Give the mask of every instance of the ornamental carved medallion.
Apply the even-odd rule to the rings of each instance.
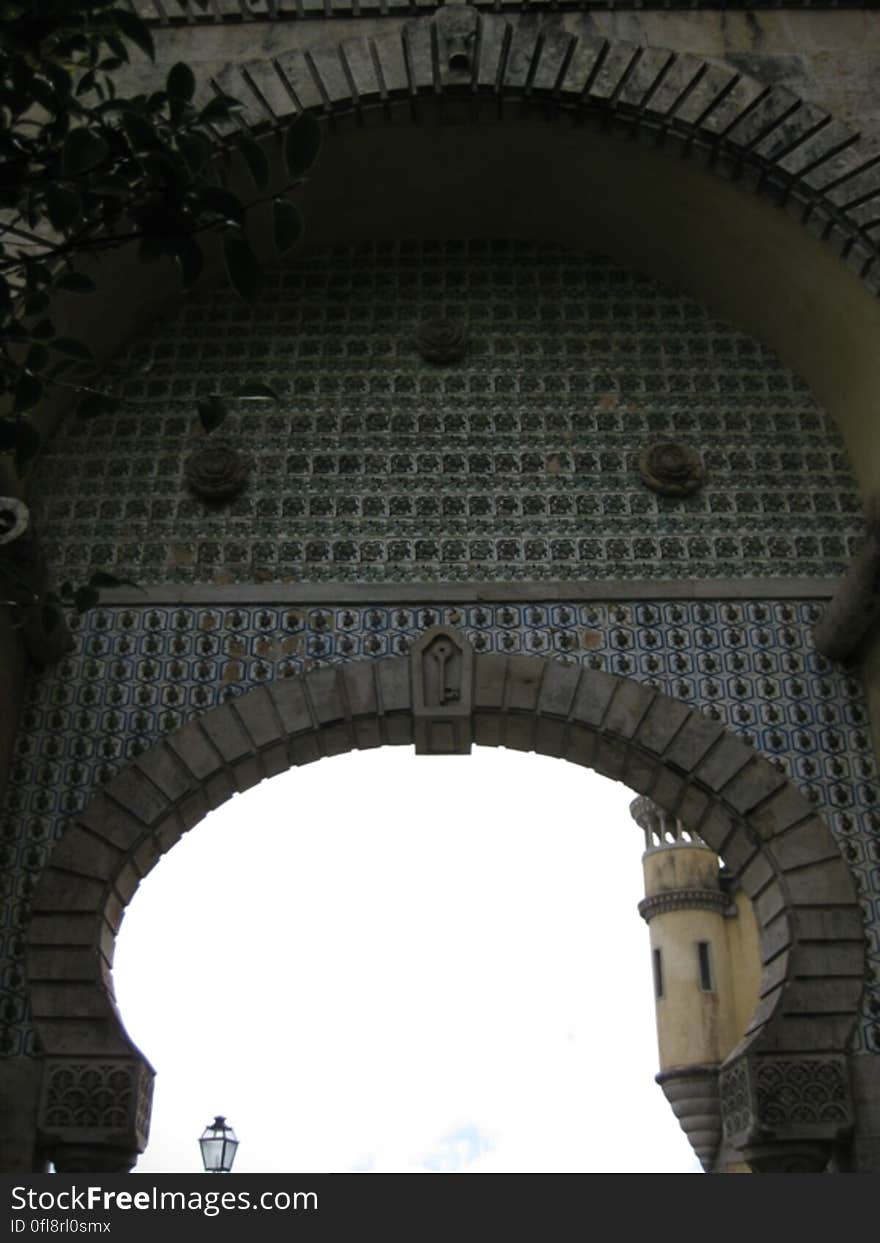
[[[459,323],[446,319],[439,318],[424,321],[418,326],[415,336],[415,346],[424,360],[432,363],[444,365],[460,361],[466,355],[468,343],[467,334]]]
[[[661,495],[672,497],[686,496],[697,490],[704,483],[705,471],[699,453],[690,447],[677,442],[659,442],[649,447],[641,455],[639,464],[641,477],[646,486]]]
[[[184,474],[186,482],[191,491],[206,499],[215,501],[228,499],[238,494],[244,488],[247,478],[247,464],[239,452],[225,442],[209,442],[189,456],[184,466]]]

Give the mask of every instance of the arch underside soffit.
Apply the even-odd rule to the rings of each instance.
[[[125,906],[143,877],[183,833],[230,796],[290,767],[355,749],[412,744],[422,753],[467,752],[472,742],[534,751],[590,767],[651,798],[719,852],[753,901],[761,930],[764,971],[760,1002],[742,1042],[720,1070],[720,1099],[726,1142],[746,1150],[758,1143],[808,1145],[810,1168],[822,1168],[832,1141],[851,1124],[845,1052],[855,1022],[863,985],[865,944],[853,880],[824,821],[811,804],[770,762],[699,711],[632,680],[535,656],[477,655],[460,633],[438,627],[424,635],[408,657],[353,662],[270,683],[197,717],[129,764],[92,798],[56,848],[36,894],[30,937],[29,970],[33,1016],[44,1060],[41,1126],[45,1145],[99,1142],[131,1153],[145,1145],[152,1071],[126,1035],[112,1000],[112,947]],[[116,1116],[75,1128],[57,1101],[87,1074],[118,1081]]]
[[[516,109],[574,124],[595,123],[649,146],[664,148],[749,187],[784,208],[799,223],[828,244],[874,293],[880,291],[877,226],[880,221],[880,157],[861,143],[859,133],[816,104],[802,100],[785,86],[764,84],[725,65],[682,53],[620,41],[579,37],[555,26],[521,25],[471,6],[453,5],[381,36],[345,39],[334,46],[290,51],[274,58],[231,65],[203,88],[233,94],[245,107],[237,120],[220,123],[220,132],[230,137],[243,122],[258,136],[284,127],[297,112],[313,111],[333,126],[367,121],[368,115],[405,113],[421,124],[489,120]]]

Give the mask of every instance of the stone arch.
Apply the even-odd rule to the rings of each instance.
[[[113,1000],[111,969],[114,938],[126,905],[143,877],[180,836],[226,798],[288,768],[355,749],[412,744],[423,754],[468,752],[472,743],[537,752],[583,765],[624,783],[670,812],[720,853],[753,902],[761,930],[764,971],[760,1002],[742,1042],[720,1070],[720,1095],[726,1140],[749,1154],[758,1168],[822,1169],[832,1144],[852,1123],[845,1055],[863,987],[864,933],[852,878],[826,825],[808,800],[768,761],[699,711],[631,679],[535,656],[478,655],[457,631],[435,626],[415,644],[410,656],[330,666],[257,688],[190,721],[129,764],[95,794],[56,848],[35,895],[28,958],[31,1004],[43,1062],[40,1139],[59,1169],[127,1169],[147,1139],[152,1070],[126,1034]]]
[[[610,39],[578,37],[557,26],[515,22],[458,2],[375,38],[349,38],[332,47],[289,51],[275,58],[230,65],[212,80],[214,90],[236,96],[245,107],[239,122],[220,123],[220,133],[235,134],[241,121],[257,136],[282,129],[300,112],[313,112],[333,127],[368,123],[375,112],[388,117],[402,110],[421,122],[479,120],[512,109],[534,109],[549,119],[560,118],[579,124],[592,120],[649,146],[662,146],[774,201],[813,234],[825,240],[874,293],[880,293],[880,244],[872,232],[880,221],[880,164],[875,152],[860,147],[860,133],[785,87],[761,82],[726,65],[667,49]]]

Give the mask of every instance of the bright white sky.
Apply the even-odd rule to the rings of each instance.
[[[241,1140],[235,1172],[407,1171],[538,1172],[699,1172],[699,1165],[653,1077],[658,1069],[647,929],[638,914],[643,836],[627,814],[632,792],[571,763],[499,749],[476,749],[471,757],[415,757],[409,748],[388,748],[329,759],[286,773],[227,803],[184,838],[141,885],[119,935],[115,974],[118,1002],[128,1030],[158,1071],[150,1147],[137,1166],[139,1173],[200,1171],[197,1137],[216,1113],[225,1114]]]

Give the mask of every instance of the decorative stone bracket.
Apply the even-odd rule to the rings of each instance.
[[[127,1173],[132,1167],[148,1139],[154,1072],[147,1061],[137,1053],[129,1057],[51,1057],[44,1064],[38,1119],[39,1144],[48,1154],[58,1172],[98,1171],[108,1173]]]
[[[756,1173],[818,1173],[826,1169],[835,1142],[846,1136],[855,1124],[845,1054],[830,1054],[786,1056],[767,1054],[747,1054],[724,1066],[720,1075],[720,1097],[725,1141],[732,1147],[738,1148]]]

